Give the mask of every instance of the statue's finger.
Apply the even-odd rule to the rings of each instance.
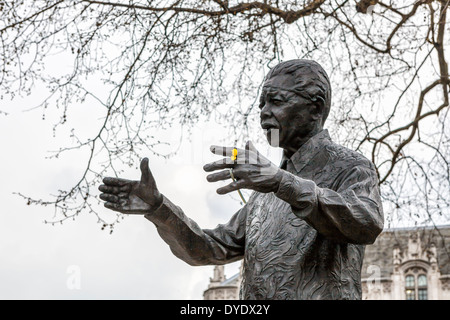
[[[233,154],[233,150],[236,149],[238,153],[239,155],[239,153],[243,154],[245,150],[234,147],[228,147],[212,145],[210,148],[210,151],[215,154],[217,155],[221,155],[225,157],[231,157]]]
[[[106,185],[113,186],[124,186],[133,182],[133,181],[125,179],[118,178],[112,177],[106,177],[103,179],[103,183]]]
[[[110,193],[117,194],[123,192],[129,192],[131,189],[131,184],[128,184],[121,187],[117,186],[100,185],[98,189],[102,192],[106,193]]]
[[[235,166],[235,162],[230,159],[232,158],[225,158],[220,160],[204,165],[203,169],[208,172],[217,170],[222,169],[228,168],[232,168]]]
[[[242,164],[249,163],[253,164],[257,163],[258,156],[259,154],[255,147],[251,143],[246,145],[245,149],[242,149],[233,147],[211,146],[210,149],[212,153],[226,157],[226,159],[230,159],[230,161],[234,161],[234,163]],[[233,154],[233,150],[237,150],[237,154]],[[231,159],[233,155],[237,155],[235,159]]]
[[[109,202],[118,203],[119,201],[119,197],[115,195],[107,193],[101,193],[99,197],[100,199]]]
[[[105,193],[109,193],[116,194],[120,192],[120,187],[113,186],[101,185],[100,185],[98,189],[102,192]]]
[[[222,195],[234,191],[238,190],[245,187],[244,186],[245,182],[243,180],[239,181],[236,181],[229,184],[228,185],[217,189],[217,193]]]
[[[212,174],[211,174],[207,176],[207,180],[210,182],[215,182],[228,179],[231,179],[231,175],[229,170],[225,170],[220,172]]]
[[[111,202],[105,202],[104,207],[105,207],[112,210],[117,211],[122,211],[121,208],[121,206],[119,204]]]

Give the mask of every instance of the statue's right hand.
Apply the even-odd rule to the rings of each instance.
[[[99,186],[99,190],[101,191],[100,198],[105,201],[104,207],[126,214],[147,214],[152,212],[160,206],[164,198],[157,188],[156,183],[148,165],[148,159],[144,158],[141,162],[140,166],[142,175],[140,181],[135,181],[111,177],[107,177],[103,179],[103,184]]]

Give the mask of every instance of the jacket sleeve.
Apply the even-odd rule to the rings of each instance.
[[[165,197],[160,207],[152,213],[145,215],[148,220],[154,223],[160,236],[169,246],[174,255],[189,264],[194,266],[205,265],[218,265],[233,262],[242,258],[244,254],[245,236],[245,224],[247,207],[245,206],[232,216],[228,223],[219,225],[214,229],[202,229],[192,220],[185,215],[181,208],[173,204],[169,199]]]
[[[368,166],[355,166],[342,172],[336,191],[326,188],[319,188],[314,181],[303,179],[286,171],[276,195],[290,204],[294,214],[303,219],[325,237],[333,241],[358,244],[372,244],[383,228],[384,220],[377,175],[374,169]]]

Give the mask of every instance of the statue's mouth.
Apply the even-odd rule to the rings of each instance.
[[[263,129],[269,131],[274,129],[278,129],[278,126],[276,124],[268,122],[265,122],[261,123],[262,130]]]

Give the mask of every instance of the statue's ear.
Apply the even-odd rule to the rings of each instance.
[[[322,97],[314,97],[310,100],[313,102],[310,107],[310,113],[313,120],[317,121],[322,119],[323,115],[324,108],[324,104],[321,98]]]

